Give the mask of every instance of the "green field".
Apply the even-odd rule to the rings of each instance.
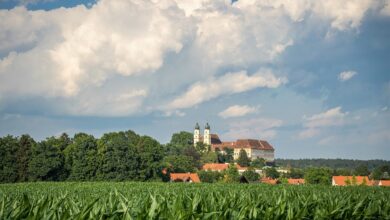
[[[0,219],[141,219],[390,219],[390,189],[375,187],[341,187],[319,186],[290,186],[282,185],[274,186],[258,184],[196,184],[174,183],[107,182],[73,183],[68,182],[56,183],[34,183],[4,184],[0,185]]]

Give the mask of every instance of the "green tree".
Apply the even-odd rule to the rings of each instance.
[[[192,165],[192,167],[197,168],[201,168],[201,154],[192,146],[186,147],[188,148],[183,149],[183,153],[182,155],[190,157],[190,161]]]
[[[271,179],[276,179],[280,177],[280,175],[278,171],[273,167],[272,167],[265,169],[265,171],[266,177],[273,178]]]
[[[336,176],[348,176],[352,175],[352,171],[348,169],[342,168],[338,168],[340,169],[334,169],[333,171],[333,175]]]
[[[259,174],[255,172],[253,168],[249,168],[245,171],[244,171],[242,175],[249,181],[253,182],[258,181],[259,181],[260,176]]]
[[[61,169],[57,171],[57,180],[62,181],[66,180],[68,178],[70,171],[70,165],[65,162],[67,162],[65,158],[65,150],[72,142],[68,135],[65,133],[61,134],[61,136],[57,137],[55,137],[53,136],[46,139],[46,143],[57,149],[63,161],[63,163]]]
[[[18,139],[10,135],[9,135],[2,138],[0,138],[0,182],[16,182],[18,179],[18,164],[16,163],[17,159],[16,155],[18,150]]]
[[[224,163],[232,163],[234,160],[233,153],[234,155],[234,150],[230,148],[225,148],[223,149],[224,153]]]
[[[137,145],[137,151],[139,159],[139,164],[138,168],[139,176],[139,180],[146,181],[144,180],[156,179],[161,177],[162,163],[161,163],[164,156],[163,148],[159,142],[152,138],[148,136],[142,136],[139,141]]]
[[[193,146],[193,134],[189,132],[183,131],[181,131],[181,132],[173,134],[170,141],[165,147],[168,155],[178,155],[182,154],[184,149],[189,147]]]
[[[98,165],[97,158],[97,142],[95,138],[91,135],[83,133],[79,133],[74,136],[72,144],[67,147],[65,155],[69,156],[71,161],[70,174],[69,179],[74,180],[79,180],[83,181],[88,180],[92,180],[95,178]]]
[[[172,155],[165,157],[164,160],[163,159],[165,166],[167,166],[169,168],[170,172],[180,173],[189,172],[194,172],[195,170],[194,166],[193,165],[192,158],[188,156],[182,155]]]
[[[201,181],[201,182],[212,183],[218,182],[223,178],[223,174],[219,172],[213,171],[208,171],[202,170],[198,172],[198,175]]]
[[[228,169],[225,170],[224,175],[224,182],[229,183],[239,182],[240,178],[240,176],[236,167],[234,164],[230,164],[228,168]]]
[[[239,158],[238,156],[237,162],[240,166],[244,167],[248,167],[250,164],[250,160],[247,155],[246,151],[243,149],[241,149],[239,153]]]
[[[299,169],[291,168],[290,171],[287,176],[290,178],[298,179],[300,178],[304,178],[304,171],[301,169]]]
[[[209,152],[205,152],[201,155],[201,159],[200,159],[202,164],[207,163],[217,163],[218,161],[218,157],[216,152],[208,151]]]
[[[304,178],[305,178],[305,183],[311,184],[315,184],[330,185],[331,181],[331,170],[327,168],[310,168],[306,170]]]
[[[361,176],[367,176],[371,173],[370,172],[367,166],[365,165],[359,165],[359,166],[355,168],[354,173],[354,175]]]
[[[60,149],[53,144],[53,139],[49,138],[37,144],[32,147],[31,155],[31,159],[29,162],[28,173],[29,171],[29,179],[35,181],[57,181],[62,180],[62,173],[64,165],[64,157]]]
[[[199,143],[196,143],[195,148],[200,154],[208,152],[210,150],[210,146],[201,142],[197,142]]]
[[[18,148],[16,154],[16,158],[18,169],[18,181],[28,181],[28,169],[29,161],[31,157],[31,152],[32,148],[36,143],[33,138],[26,134],[21,136],[18,140]]]
[[[258,168],[261,169],[265,166],[266,162],[264,158],[257,158],[255,159],[250,163],[252,167]]]
[[[137,154],[136,146],[140,138],[139,136],[132,131],[128,131],[124,132],[113,132],[104,134],[98,141],[98,148],[99,168],[97,174],[98,179],[105,180],[115,180],[119,181],[128,180],[133,180],[138,177],[137,173],[138,163],[139,158]]]

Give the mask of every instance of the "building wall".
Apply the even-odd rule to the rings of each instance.
[[[203,143],[209,145],[211,145],[211,140],[210,131],[209,129],[205,129],[204,132],[204,138]]]
[[[268,162],[273,162],[274,160],[274,152],[271,150],[264,150],[254,149],[253,148],[252,153],[251,159],[262,158],[263,158]]]
[[[269,150],[263,150],[248,148],[235,148],[233,157],[235,160],[238,159],[239,155],[239,152],[243,149],[246,151],[247,155],[251,160],[259,158],[263,158],[268,162],[273,162],[274,160],[274,152]]]
[[[238,159],[240,151],[242,150],[240,149],[244,149],[246,152],[248,157],[251,158],[252,156],[252,149],[250,148],[234,148],[234,152],[233,156],[234,160]]]
[[[193,143],[194,141],[194,146],[197,146],[195,145],[199,142],[200,134],[200,130],[196,129],[194,131],[194,139]]]

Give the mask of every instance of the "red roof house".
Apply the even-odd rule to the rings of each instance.
[[[303,179],[288,179],[288,184],[296,185],[300,185],[305,183],[305,180]]]
[[[262,178],[261,181],[263,183],[274,185],[278,184],[278,180],[276,179],[266,178]]]
[[[173,182],[193,182],[198,183],[201,181],[196,173],[171,173],[170,176],[170,180]]]
[[[390,180],[380,180],[378,185],[381,186],[390,186]]]
[[[333,176],[332,179],[332,185],[335,186],[339,186],[356,185],[366,185],[371,186],[372,184],[372,183],[367,176]]]
[[[216,171],[222,171],[227,169],[229,165],[230,164],[211,163],[208,163],[204,164],[202,168],[203,170]]]

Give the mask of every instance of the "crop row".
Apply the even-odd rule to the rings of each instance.
[[[172,183],[125,183],[91,182],[89,183],[36,183],[0,185],[0,219],[144,219],[390,219],[390,190],[382,188],[354,187],[346,187],[340,188],[321,186],[272,186],[256,184],[243,185],[237,184],[194,184]]]

